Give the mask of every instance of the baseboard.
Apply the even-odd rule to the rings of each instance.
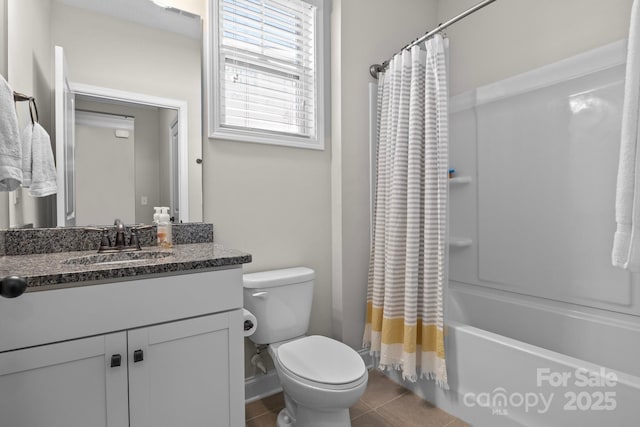
[[[282,391],[282,389],[276,374],[275,370],[267,371],[267,374],[261,374],[246,378],[245,379],[245,404],[250,403],[254,401],[262,399]],[[368,349],[362,349],[357,352],[362,358],[368,370],[373,367],[373,361]]]
[[[250,403],[254,401],[262,399],[282,391],[275,369],[267,372],[267,374],[261,374],[246,378],[245,379],[245,403]]]
[[[374,367],[374,364],[373,357],[371,356],[369,348],[364,348],[360,350],[358,350],[358,353],[362,358],[368,370]]]

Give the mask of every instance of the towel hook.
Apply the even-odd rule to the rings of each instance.
[[[33,125],[35,125],[35,123],[39,123],[39,116],[36,103],[34,98],[32,97],[29,101],[29,109],[31,120]],[[35,120],[34,117],[34,113],[35,115]]]
[[[21,93],[17,92],[14,91],[13,94],[14,98],[14,102],[29,101],[33,98],[32,97],[25,95]]]
[[[36,103],[34,97],[28,96],[18,92],[13,91],[14,101],[15,102],[29,101],[29,111],[31,119],[32,124],[39,123],[39,116]]]

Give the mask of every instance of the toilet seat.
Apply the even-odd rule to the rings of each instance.
[[[300,381],[316,387],[338,389],[350,388],[359,383],[366,375],[366,367],[360,355],[351,348],[341,342],[322,336],[307,336],[273,346],[279,363],[283,370]]]

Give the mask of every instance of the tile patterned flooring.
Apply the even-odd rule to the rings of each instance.
[[[370,370],[367,388],[361,399],[351,410],[352,427],[470,427],[470,425],[435,407],[401,386],[393,382],[377,370]],[[247,404],[245,410],[247,423],[246,427],[275,427],[278,413],[285,406],[282,393],[278,394]]]

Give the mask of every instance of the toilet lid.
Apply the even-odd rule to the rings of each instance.
[[[308,336],[280,345],[277,351],[278,359],[283,366],[294,374],[311,381],[327,384],[345,384],[355,381],[364,375],[366,368],[360,355],[351,348],[341,342],[322,336]]]

